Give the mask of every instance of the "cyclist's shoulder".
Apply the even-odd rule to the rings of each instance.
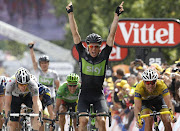
[[[135,90],[142,90],[145,86],[143,81],[142,80],[138,82],[136,86]]]
[[[63,82],[65,83],[61,83],[63,84],[59,86],[58,91],[58,92],[62,92],[66,90],[67,88],[68,90],[67,82]]]

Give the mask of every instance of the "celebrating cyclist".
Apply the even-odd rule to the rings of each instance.
[[[79,82],[79,76],[77,74],[73,73],[72,73],[68,75],[67,74],[66,81],[66,82],[61,85],[58,90],[56,98],[56,109],[55,107],[56,112],[59,111],[60,113],[67,112],[70,108],[71,107],[73,112],[76,112],[77,102],[80,89],[81,85]],[[65,116],[64,115],[60,115],[60,119],[59,122],[61,130],[62,131],[64,131],[65,120]],[[73,121],[74,127],[76,131],[77,131],[76,124],[76,120],[74,117]]]
[[[70,2],[66,8],[68,15],[70,26],[70,27],[75,45],[77,50],[79,54],[79,60],[81,75],[82,84],[81,87],[81,92],[79,97],[78,106],[78,111],[81,113],[86,113],[88,109],[89,111],[90,104],[94,104],[94,109],[99,113],[103,113],[108,112],[108,108],[106,102],[105,97],[103,93],[103,87],[102,87],[104,80],[106,69],[108,62],[109,56],[111,52],[112,48],[114,44],[115,33],[116,31],[119,19],[119,15],[124,11],[123,6],[124,1],[117,7],[115,12],[114,17],[107,40],[107,44],[105,48],[101,51],[100,52],[100,48],[102,41],[102,39],[100,35],[93,33],[87,36],[86,39],[86,43],[88,44],[88,48],[86,49],[83,45],[81,41],[81,38],[79,34],[76,22],[74,17],[73,8],[72,2]],[[100,131],[106,131],[105,117],[97,117],[97,121],[99,126]],[[79,129],[80,131],[86,128],[86,126],[88,122],[88,117],[80,117],[79,124],[80,122]]]
[[[135,91],[134,102],[135,100],[135,108],[134,108],[136,120],[138,120],[138,113],[142,112],[140,113],[143,115],[152,113],[154,110],[158,112],[162,111],[166,111],[171,108],[173,110],[174,110],[170,99],[170,94],[166,85],[162,80],[158,80],[158,75],[156,71],[152,69],[147,69],[142,73],[142,77],[143,81],[140,81],[137,85]],[[165,131],[170,131],[172,130],[170,121],[169,116],[167,113],[166,115],[162,115],[161,118],[163,122],[165,127]],[[148,131],[152,131],[153,118],[149,117],[145,118],[144,117],[145,123],[145,130]],[[137,122],[137,126],[140,128],[142,128],[141,124]],[[176,118],[175,118],[171,121],[174,122],[175,122]]]
[[[20,68],[19,68],[15,74],[8,82],[6,86],[5,95],[5,108],[6,118],[9,111],[12,113],[20,113],[21,105],[23,103],[28,107],[33,108],[34,113],[39,113],[40,110],[41,112],[41,107],[39,99],[39,93],[37,83],[30,79],[30,74],[28,70],[22,67]],[[19,117],[10,117],[10,131],[15,131],[18,127],[18,125]],[[38,121],[38,117],[35,117],[35,118],[32,125],[34,130],[39,130]]]
[[[52,119],[52,121],[55,117],[54,111],[53,108],[53,101],[52,101],[49,88],[44,85],[40,83],[37,83],[38,84],[39,92],[39,97],[42,104],[43,111],[43,115],[45,114],[49,115],[50,119]],[[35,76],[31,74],[31,79],[32,79],[36,82],[37,82],[37,80]],[[42,125],[39,130],[42,131],[44,131],[44,125]],[[53,130],[52,128],[51,126],[51,130]],[[47,111],[46,109],[47,107]],[[44,115],[43,117],[45,117]]]
[[[6,76],[0,76],[0,113],[2,113],[4,108],[4,101],[5,87],[7,83],[8,79]],[[2,119],[2,115],[0,115],[0,131],[2,130],[2,123],[3,125]]]
[[[56,93],[55,93],[58,88],[60,84],[58,75],[56,71],[51,69],[49,69],[49,61],[50,61],[48,56],[46,55],[41,56],[38,60],[40,67],[41,68],[38,68],[38,64],[35,58],[34,50],[33,47],[35,43],[33,42],[31,43],[29,43],[28,46],[30,48],[30,52],[33,64],[34,72],[35,70],[35,75],[38,79],[38,82],[41,83],[49,88],[51,92],[51,97],[54,104],[55,102]]]

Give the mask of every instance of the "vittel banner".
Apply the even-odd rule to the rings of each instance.
[[[121,19],[119,21],[116,33],[115,40],[115,44],[119,46],[126,47],[134,47],[138,46],[151,47],[173,47],[178,45],[179,43],[180,45],[180,20],[176,19]]]
[[[123,60],[127,57],[128,53],[128,49],[126,48],[122,48],[115,45],[114,45],[112,49],[111,53],[109,57],[109,61],[119,61]],[[74,45],[72,49],[72,54],[75,59],[78,60],[79,60],[79,56],[77,51]],[[102,51],[103,47],[104,49],[106,45],[106,41],[103,41],[100,48]],[[87,47],[86,41],[85,43],[84,41],[82,42],[85,47]]]

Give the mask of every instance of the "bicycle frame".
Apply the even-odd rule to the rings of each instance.
[[[58,116],[56,117],[58,118],[59,115],[69,115],[70,116],[69,125],[69,131],[73,131],[73,117],[77,115],[77,113],[72,111],[72,107],[70,107],[68,111],[63,113],[57,113]]]
[[[43,118],[41,119],[49,121],[52,123],[48,125],[51,126],[53,129],[53,131],[55,130],[55,122],[56,120],[55,119]]]
[[[157,118],[157,116],[166,114],[170,114],[171,119],[171,121],[174,117],[173,113],[171,109],[169,109],[169,111],[158,112],[154,111],[153,112],[153,113],[142,115],[141,116],[139,112],[138,117],[138,122],[142,127],[143,122],[142,124],[142,119],[148,117],[152,116],[154,120],[154,127],[155,131],[159,131],[158,125],[159,125]]]
[[[95,127],[95,123],[96,119],[95,121],[96,117],[101,116],[105,116],[109,117],[109,128],[111,125],[111,112],[110,112],[106,114],[98,114],[94,112],[93,104],[90,104],[90,109],[89,113],[85,114],[78,114],[77,119],[77,125],[79,125],[79,117],[88,116],[89,117],[90,125],[89,131],[95,130],[95,131],[99,129]]]

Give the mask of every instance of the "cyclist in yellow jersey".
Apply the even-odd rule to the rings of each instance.
[[[154,110],[158,112],[168,110],[168,108],[170,108],[174,111],[170,98],[170,95],[167,87],[163,80],[158,80],[158,75],[156,71],[152,69],[148,69],[143,72],[142,77],[143,80],[138,83],[135,90],[135,94],[134,98],[135,106],[134,111],[136,119],[137,120],[138,120],[138,113],[141,112],[141,114],[147,114],[152,113],[152,110]],[[162,115],[161,118],[163,122],[165,127],[165,131],[171,131],[172,129],[169,116],[167,113],[166,115]],[[152,117],[146,117],[148,118],[144,118],[145,122],[145,131],[152,131],[153,119]],[[140,128],[142,128],[138,122],[137,122],[137,126]],[[176,120],[176,118],[175,118],[172,120],[173,124]]]

